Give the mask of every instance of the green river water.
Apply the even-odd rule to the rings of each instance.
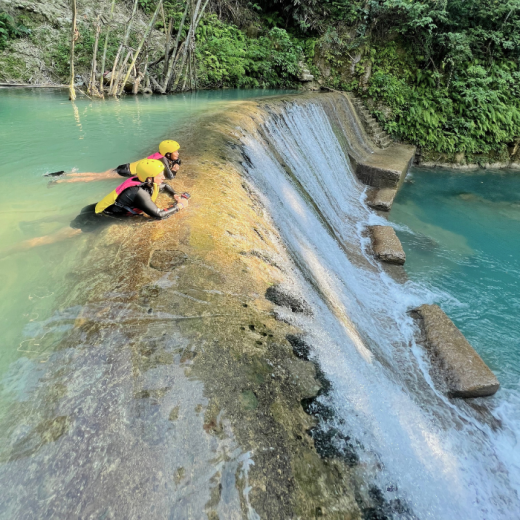
[[[437,295],[436,299],[495,373],[502,384],[502,392],[517,394],[520,371],[520,338],[518,334],[518,316],[520,312],[520,172],[508,170],[493,171],[483,170],[463,173],[439,169],[415,169],[399,194],[390,214],[390,219],[399,226],[397,231],[407,255],[406,270],[412,280],[428,287]]]
[[[114,180],[68,184],[50,184],[44,173],[59,171],[101,172],[117,165],[139,159],[157,151],[158,143],[165,138],[177,139],[182,145],[183,135],[177,130],[194,117],[230,101],[283,93],[285,91],[253,90],[225,90],[175,96],[126,97],[120,100],[94,101],[80,98],[72,105],[64,91],[36,89],[1,89],[0,94],[0,138],[2,153],[0,173],[4,188],[0,193],[0,211],[3,219],[0,228],[0,330],[1,345],[0,374],[15,360],[30,351],[38,351],[41,322],[48,318],[55,305],[55,297],[67,274],[73,270],[76,258],[84,252],[85,236],[16,252],[29,240],[50,235],[68,227],[70,222],[85,205],[98,201],[118,184]]]

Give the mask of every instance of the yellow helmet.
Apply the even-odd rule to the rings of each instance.
[[[138,162],[136,168],[136,173],[138,178],[141,182],[145,182],[147,178],[156,176],[163,172],[165,168],[164,164],[161,161],[153,159],[145,159]]]
[[[159,150],[160,154],[164,156],[168,153],[172,153],[177,151],[181,148],[178,142],[171,140],[166,140],[161,142],[159,146]]]

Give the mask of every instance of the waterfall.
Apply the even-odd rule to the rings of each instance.
[[[286,104],[285,109],[267,118],[257,131],[244,130],[241,138],[246,159],[244,166],[253,188],[263,203],[279,231],[295,291],[303,295],[313,310],[313,316],[281,311],[282,317],[302,330],[316,360],[332,385],[331,394],[320,398],[335,409],[334,426],[354,443],[364,480],[375,483],[389,503],[402,505],[393,510],[394,518],[447,519],[517,519],[519,510],[520,466],[507,453],[515,448],[516,437],[505,423],[499,428],[479,417],[473,408],[463,401],[451,401],[435,389],[429,377],[429,363],[421,346],[416,343],[414,322],[407,312],[419,304],[433,302],[437,295],[411,282],[397,283],[366,252],[365,226],[387,223],[365,205],[365,188],[356,178],[347,153],[349,142],[337,122],[348,109],[346,100],[331,109],[330,101],[316,101]]]

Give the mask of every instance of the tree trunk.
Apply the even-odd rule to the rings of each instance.
[[[96,78],[97,58],[99,39],[101,28],[100,18],[98,17],[97,21],[96,34],[93,55],[92,66],[90,80],[89,84],[88,91],[91,95],[95,95],[103,97],[103,84],[100,85],[101,93],[97,90],[96,83]]]
[[[173,73],[175,64],[177,60],[177,56],[176,56],[182,32],[186,18],[188,13],[190,2],[188,0],[186,6],[185,12],[184,12],[178,32],[174,47],[172,53],[171,61],[168,67],[168,71],[162,87],[164,91],[168,91],[168,86],[172,78]],[[169,61],[165,56],[165,61]]]
[[[74,65],[74,58],[75,42],[77,38],[77,30],[76,26],[77,16],[77,7],[76,0],[72,0],[72,18],[71,41],[70,66],[70,76],[71,74],[69,89],[69,98],[72,102],[76,99],[76,95],[74,85],[75,76]]]
[[[108,94],[111,95],[115,76],[120,55],[123,48],[123,47],[122,43],[119,47],[112,69]],[[102,78],[104,78],[104,73],[103,71]]]
[[[151,32],[155,23],[156,19],[163,2],[163,0],[159,0],[156,10],[150,23],[144,35],[136,52],[132,63],[129,68],[127,73],[123,81],[123,89],[131,73],[132,68],[134,67],[138,57],[143,47],[143,46]]]
[[[190,27],[185,43],[184,51],[182,55],[181,62],[179,69],[179,74],[176,78],[171,88],[172,91],[176,89],[182,77],[182,73],[187,60],[188,58],[188,63],[186,67],[186,74],[190,74],[194,73],[191,69],[195,66],[194,58],[195,42],[195,32],[202,17],[203,12],[208,4],[208,0],[206,0],[201,10],[202,0],[196,0],[196,4],[194,10],[192,11]],[[184,90],[186,85],[186,77],[184,80],[182,90]],[[194,63],[191,63],[192,59]]]
[[[188,54],[191,50],[192,38],[194,38],[194,28],[196,21],[198,18],[198,14],[202,0],[197,0],[196,6],[192,13],[190,27],[186,40],[186,45],[183,53],[180,67],[180,71],[183,71],[186,60]],[[182,76],[183,75],[179,75],[176,79],[171,90],[175,90]],[[187,66],[186,73],[188,70]]]
[[[134,18],[137,11],[138,5],[139,0],[134,0],[134,4],[131,16],[128,22],[128,23],[123,42],[123,46],[127,46],[133,21]]]
[[[105,39],[104,49],[103,54],[101,68],[101,74],[100,83],[103,87],[103,79],[105,71],[106,58],[108,46],[109,37],[111,29],[111,23],[112,23],[116,0],[112,0],[110,15],[108,23],[107,31]]]
[[[173,18],[170,18],[169,22],[167,38],[166,37],[165,52],[165,57],[169,56],[170,50],[171,37],[173,29]],[[163,84],[166,79],[167,74],[168,70],[168,66],[169,60],[165,59],[163,74]]]
[[[122,75],[128,61],[132,55],[132,51],[129,51],[124,61],[121,66],[120,70],[117,74],[115,83],[113,85],[113,90],[108,94],[110,95],[117,96],[119,92],[119,87],[120,79]],[[123,86],[121,90],[124,88],[125,82],[123,82]],[[113,74],[116,72],[114,71],[111,73]]]

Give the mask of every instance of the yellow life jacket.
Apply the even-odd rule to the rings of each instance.
[[[128,188],[135,186],[139,186],[144,184],[135,177],[133,177],[126,180],[114,190],[106,196],[96,205],[95,210],[96,215],[97,214],[101,213],[106,209],[114,204],[121,193]],[[151,196],[151,200],[155,203],[159,193],[159,185],[153,182],[153,191]],[[142,211],[138,209],[132,209],[137,213],[142,213]]]

